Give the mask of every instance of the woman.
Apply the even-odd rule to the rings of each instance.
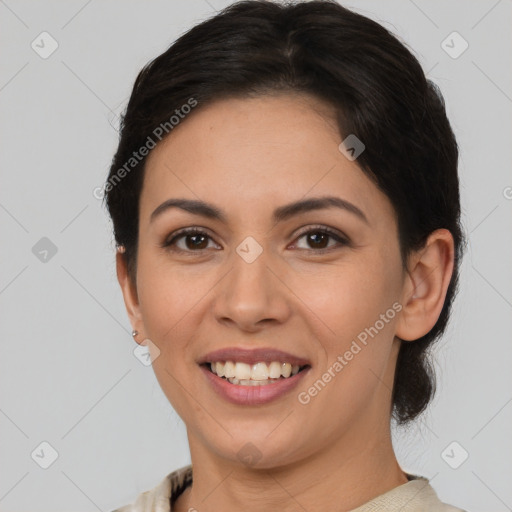
[[[456,289],[464,239],[459,220],[458,149],[438,88],[426,79],[419,63],[399,41],[380,25],[329,0],[290,4],[249,1],[234,4],[189,31],[139,73],[122,122],[120,140],[105,189],[117,245],[117,272],[136,343],[147,346],[160,386],[186,425],[192,464],[169,474],[156,486],[116,512],[302,510],[371,511],[461,510],[442,503],[426,478],[405,473],[398,464],[391,442],[390,419],[406,425],[424,411],[435,391],[434,377],[426,352],[445,330]]]

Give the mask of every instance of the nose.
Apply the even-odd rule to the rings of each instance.
[[[287,297],[290,292],[283,282],[277,269],[278,265],[267,253],[267,251],[263,251],[255,260],[249,263],[236,253],[233,254],[231,269],[216,288],[213,307],[213,312],[218,322],[235,326],[239,329],[248,332],[257,332],[265,326],[275,323],[276,325],[284,323],[290,315],[290,303]]]

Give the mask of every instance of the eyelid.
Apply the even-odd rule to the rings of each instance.
[[[312,231],[322,231],[331,234],[335,235],[348,241],[348,237],[342,232],[334,228],[332,228],[326,225],[318,224],[308,224],[299,229],[299,230],[295,235],[295,237],[299,237]]]

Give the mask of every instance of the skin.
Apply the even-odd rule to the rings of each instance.
[[[336,511],[348,511],[408,481],[393,453],[390,431],[391,392],[400,340],[414,340],[429,332],[439,317],[453,269],[453,238],[447,230],[433,231],[423,249],[411,255],[404,269],[400,258],[396,217],[390,201],[338,147],[342,140],[328,105],[313,97],[290,93],[247,99],[226,99],[194,110],[148,157],[140,204],[139,243],[136,283],[131,282],[121,250],[117,256],[117,273],[137,342],[149,345],[155,374],[166,396],[186,425],[195,481],[176,501],[175,510],[181,512],[193,507],[199,512],[268,510],[322,512],[336,504]],[[196,363],[199,357],[217,348],[234,347],[275,347],[310,360],[312,369],[297,389],[263,406],[237,406],[215,394]],[[298,401],[298,393],[311,387],[364,329],[373,325],[396,302],[403,308],[306,406]],[[348,211],[332,208],[306,212],[276,224],[270,216],[275,208],[291,202],[330,194],[345,199],[363,211],[368,223]],[[150,222],[150,214],[169,198],[201,199],[225,211],[227,223],[171,208]],[[199,226],[210,238],[183,237],[177,243],[182,253],[160,245],[180,228]],[[259,243],[263,251],[250,265],[235,250],[248,235]],[[252,467],[241,462],[236,453],[250,441],[262,456]],[[316,225],[329,227],[349,239],[348,245],[329,237],[317,239],[303,235],[308,231],[320,232]]]

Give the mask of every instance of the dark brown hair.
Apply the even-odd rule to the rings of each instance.
[[[105,200],[113,222],[116,244],[123,246],[130,275],[135,284],[140,194],[143,183],[145,156],[131,161],[134,153],[154,139],[156,127],[166,127],[164,136],[172,136],[172,117],[193,100],[199,107],[220,98],[256,96],[276,92],[300,92],[313,95],[330,104],[338,122],[341,139],[354,133],[366,146],[356,163],[389,198],[397,215],[400,247],[404,266],[410,252],[423,247],[429,234],[439,228],[449,229],[455,241],[455,267],[439,319],[430,332],[413,342],[402,342],[397,363],[392,399],[393,415],[400,425],[408,422],[424,411],[435,391],[435,380],[428,349],[445,330],[457,287],[459,266],[464,247],[464,235],[461,227],[458,173],[458,146],[446,114],[443,98],[437,86],[426,78],[419,63],[406,46],[381,25],[330,0],[290,3],[250,0],[234,3],[213,17],[195,26],[174,42],[166,51],[146,65],[137,76],[127,108],[121,119],[119,146],[113,159],[105,190]]]

